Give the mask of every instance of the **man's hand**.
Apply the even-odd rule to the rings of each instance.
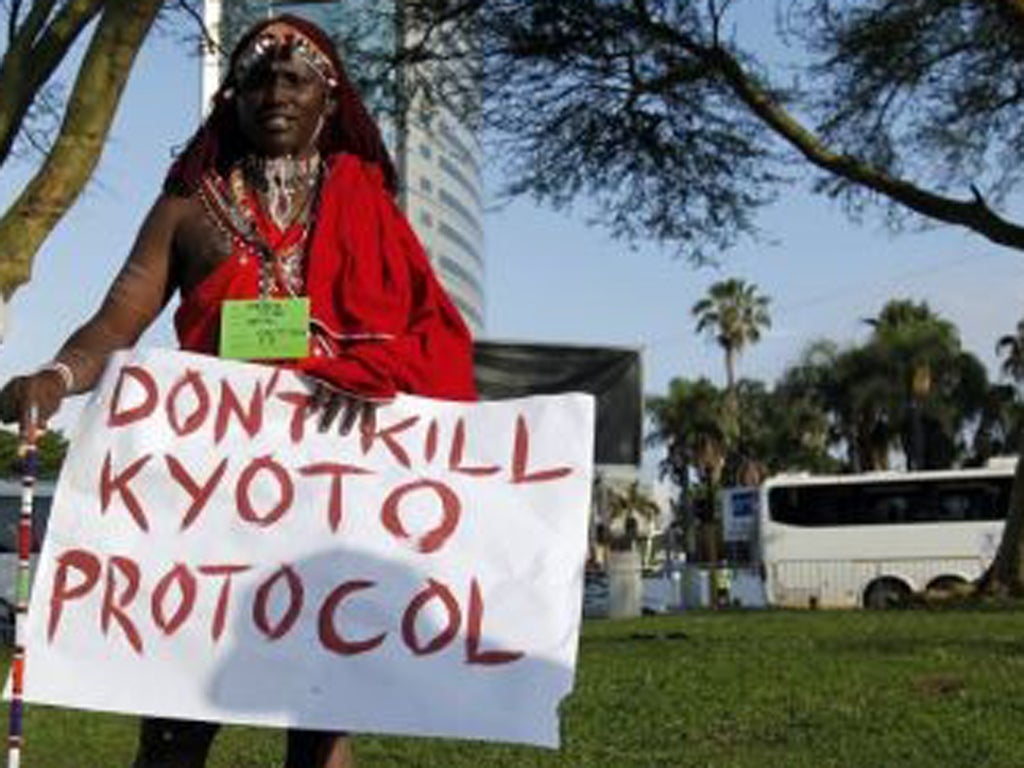
[[[14,377],[0,391],[0,421],[5,423],[18,422],[20,435],[24,438],[28,436],[32,427],[38,430],[44,429],[49,418],[57,411],[66,392],[65,381],[57,370],[47,368],[30,375]],[[35,415],[36,423],[32,425],[33,411]]]
[[[375,428],[377,403],[340,392],[322,383],[316,383],[308,412],[313,416],[319,418],[318,427],[321,432],[331,430],[336,423],[340,435],[348,435],[358,421],[362,434],[372,433]]]

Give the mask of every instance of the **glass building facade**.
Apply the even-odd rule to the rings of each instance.
[[[419,66],[415,73],[388,72],[381,63],[403,33],[404,0],[346,0],[302,2],[273,2],[269,0],[205,0],[205,18],[209,32],[221,51],[230,51],[239,35],[255,21],[284,12],[306,17],[332,34],[352,77],[360,87],[381,128],[400,174],[402,208],[426,249],[436,273],[476,336],[485,330],[485,262],[483,225],[482,150],[476,131],[454,112],[423,94],[431,92],[430,78],[467,77],[468,68],[436,63]],[[204,108],[223,76],[224,57],[212,47],[203,56],[202,97]],[[460,46],[459,40],[445,40],[443,45]]]

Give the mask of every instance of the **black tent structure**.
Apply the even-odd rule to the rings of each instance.
[[[641,358],[639,348],[575,345],[555,343],[479,340],[474,343],[475,373],[481,399],[491,400],[573,392],[584,392],[596,396],[595,463],[601,465],[640,465],[642,449],[643,402]]]

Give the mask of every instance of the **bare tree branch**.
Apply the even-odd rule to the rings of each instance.
[[[203,47],[207,52],[222,55],[226,53],[224,49],[206,25],[204,17],[200,9],[188,0],[176,0],[172,4],[172,9],[179,10],[189,16],[199,29],[203,42]]]
[[[32,259],[42,242],[80,193],[97,163],[134,60],[162,5],[162,0],[132,0],[132,2],[112,2],[105,8],[79,70],[60,133],[46,160],[21,194],[0,219],[0,294],[7,298],[30,277]]]
[[[437,60],[439,56],[437,51],[432,49],[435,36],[449,31],[451,26],[470,20],[485,6],[487,0],[458,0],[440,10],[428,11],[416,14],[414,9],[410,31],[417,33],[418,38],[414,44],[408,45],[403,42],[397,54],[396,62],[408,64],[426,60]]]
[[[902,179],[894,177],[851,156],[835,153],[764,90],[733,56],[722,48],[704,49],[701,55],[714,65],[739,98],[774,132],[786,141],[816,167],[879,193],[926,217],[971,229],[996,243],[1018,249],[1024,248],[1024,228],[996,214],[977,196],[969,200],[959,200],[930,192]]]
[[[10,48],[14,43],[18,21],[21,9],[21,0],[11,0],[10,6],[8,12],[8,39],[7,44]]]
[[[6,159],[34,97],[43,84],[49,80],[78,36],[104,5],[103,0],[71,0],[60,9],[46,28],[36,27],[32,45],[22,52],[21,47],[24,43],[20,36],[28,34],[30,23],[28,18],[19,32],[18,52],[13,48],[8,50],[0,66],[0,164]],[[44,4],[38,2],[30,13],[30,17]]]
[[[16,48],[20,50],[27,50],[32,46],[39,31],[47,21],[57,0],[34,0],[28,14],[25,19],[15,32],[11,41],[11,48]],[[16,24],[17,14],[12,13],[12,19]],[[16,9],[20,2],[14,2],[12,10]]]

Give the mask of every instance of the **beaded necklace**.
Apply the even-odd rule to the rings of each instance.
[[[308,174],[314,176],[305,200],[290,222],[278,223],[277,219],[263,204],[243,164],[235,165],[225,178],[213,171],[205,174],[198,188],[199,197],[209,218],[234,244],[259,260],[260,270],[259,289],[261,298],[301,295],[305,293],[304,264],[322,180],[322,165],[317,155],[314,162],[308,162]]]
[[[320,169],[320,158],[317,153],[305,158],[297,158],[289,156],[269,158],[251,156],[242,161],[243,172],[247,183],[262,194],[266,202],[265,209],[269,214],[278,229],[283,230],[295,219],[293,208],[297,192],[310,186],[309,179],[315,179]]]

